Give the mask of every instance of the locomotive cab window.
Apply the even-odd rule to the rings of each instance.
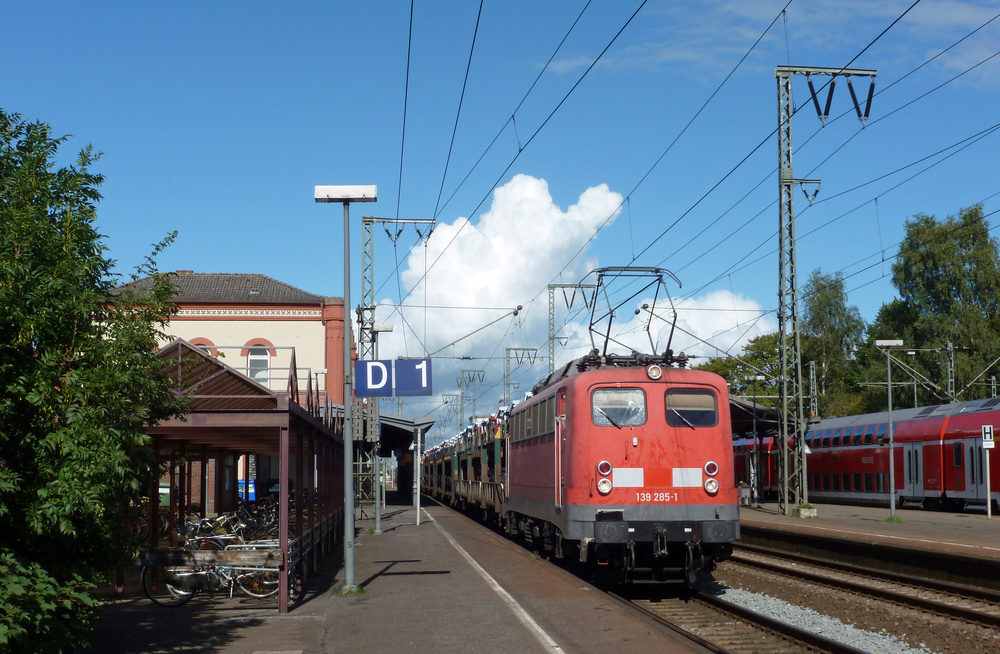
[[[667,425],[674,427],[712,427],[718,424],[718,414],[717,399],[715,394],[712,390],[692,389],[672,389],[666,391],[664,398]]]
[[[647,413],[645,392],[640,389],[596,389],[592,395],[592,421],[595,426],[613,426],[619,428],[629,426],[639,426],[646,423]]]

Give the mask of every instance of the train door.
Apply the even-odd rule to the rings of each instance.
[[[563,470],[566,408],[566,390],[562,389],[557,395],[554,402],[551,400],[546,403],[547,410],[553,412],[551,418],[554,423],[554,506],[557,510],[562,508],[565,489],[565,471]]]
[[[986,504],[986,473],[984,452],[980,439],[969,439],[964,442],[967,456],[966,465],[966,492],[965,497],[967,502],[975,504]]]
[[[923,443],[916,443],[904,443],[902,447],[903,471],[903,484],[902,495],[904,499],[915,499],[920,500],[929,495],[926,490],[924,482],[924,470],[925,464],[923,454]]]

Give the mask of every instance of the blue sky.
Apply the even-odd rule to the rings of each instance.
[[[1000,2],[921,1],[886,32],[912,1],[792,1],[782,18],[783,2],[594,2],[484,2],[462,96],[480,5],[473,2],[416,3],[406,83],[410,3],[18,3],[7,8],[0,32],[0,56],[6,62],[1,106],[73,136],[63,152],[67,159],[88,143],[105,154],[95,168],[107,176],[98,221],[113,259],[128,273],[169,230],[180,236],[158,261],[162,270],[263,273],[313,293],[343,295],[342,209],[312,201],[316,184],[376,184],[380,201],[353,207],[353,299],[360,302],[360,215],[437,219],[440,225],[426,245],[431,272],[424,281],[424,246],[411,226],[394,243],[379,231],[375,241],[379,320],[398,325],[382,342],[382,355],[476,356],[481,360],[439,360],[434,371],[438,394],[456,392],[451,380],[460,369],[485,368],[484,395],[499,397],[505,347],[546,347],[548,282],[575,282],[594,266],[662,266],[676,273],[684,287],[667,286],[678,304],[679,324],[725,350],[736,351],[746,338],[774,329],[777,300],[777,102],[775,65],[877,69],[872,115],[862,131],[841,78],[826,126],[821,128],[802,77],[794,80],[793,146],[796,177],[823,180],[814,204],[796,194],[800,286],[813,269],[848,275],[849,299],[868,321],[893,294],[888,270],[908,218],[920,212],[944,218],[980,201],[988,214],[998,209],[997,133],[999,73],[1000,19]],[[560,362],[589,348],[584,317],[559,308]],[[622,339],[649,344],[629,312],[621,317]],[[545,373],[547,363],[515,368],[524,389]],[[673,347],[706,356],[713,349],[690,337]],[[579,21],[522,105],[518,105],[578,16]],[[428,413],[437,404],[412,400],[411,413]],[[659,320],[653,336],[661,350],[666,338]],[[858,94],[867,93],[868,79],[854,79]],[[521,304],[517,318],[504,314]]]

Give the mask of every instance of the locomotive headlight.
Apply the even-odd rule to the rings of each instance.
[[[662,369],[658,364],[653,364],[647,367],[647,374],[650,379],[654,381],[659,380],[662,376]]]
[[[613,486],[611,480],[605,477],[597,481],[597,486],[598,490],[602,495],[606,495],[611,492]]]
[[[704,487],[707,493],[713,495],[717,493],[719,489],[719,481],[713,478],[711,478],[705,481]]]
[[[705,464],[704,469],[705,473],[711,477],[713,477],[719,472],[719,467],[717,463],[713,461],[710,461]]]
[[[610,475],[612,471],[612,465],[607,461],[605,460],[598,463],[597,469],[600,475],[606,477]]]

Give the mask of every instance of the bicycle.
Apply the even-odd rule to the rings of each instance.
[[[259,566],[177,565],[171,566],[147,565],[142,568],[140,576],[142,587],[148,598],[156,604],[167,607],[177,607],[186,603],[201,592],[215,592],[227,590],[232,598],[236,589],[251,597],[261,599],[273,596],[279,591],[279,569]],[[192,550],[226,551],[243,550],[276,549],[277,543],[263,542],[247,544],[237,543],[221,545],[217,536],[191,537],[183,549]],[[198,528],[195,524],[185,529],[190,532]]]

